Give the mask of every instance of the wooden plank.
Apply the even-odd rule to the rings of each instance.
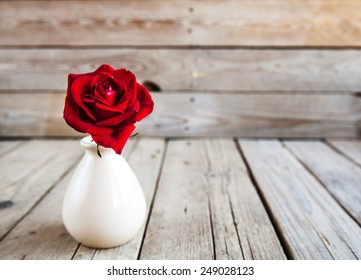
[[[78,242],[73,239],[67,232],[63,224],[61,212],[64,195],[75,166],[69,163],[71,170],[44,198],[0,243],[0,259],[71,259],[75,252],[78,246]],[[124,154],[131,154],[135,141],[129,140],[124,149]],[[78,150],[82,153],[85,151],[79,146],[79,141],[72,141],[76,146],[72,146],[71,152],[78,153],[76,150]],[[63,151],[59,149],[56,156],[60,156]],[[48,212],[51,208],[51,213]]]
[[[275,223],[278,227],[279,232],[283,235],[284,244],[288,249],[290,256],[296,259],[361,259],[361,230],[357,223],[349,217],[323,186],[309,173],[295,157],[277,141],[257,140],[244,140],[239,142],[243,151],[258,184],[260,190],[272,214]]]
[[[13,205],[6,208],[0,209],[1,213],[0,241],[4,237],[11,228],[33,207],[39,202],[46,193],[66,172],[79,158],[82,151],[78,141],[64,140],[32,140],[0,158],[0,177],[2,178],[0,182],[0,196],[2,200],[8,201],[12,201]]]
[[[285,255],[262,203],[251,181],[246,167],[239,153],[236,148],[234,141],[230,140],[208,140],[201,143],[201,152],[196,153],[191,157],[200,157],[203,161],[200,169],[204,174],[198,176],[199,180],[205,181],[205,186],[208,192],[212,219],[212,228],[214,237],[215,251],[216,259],[285,259]]]
[[[361,166],[361,141],[359,140],[328,140],[328,143],[351,160],[360,166]]]
[[[125,155],[138,178],[144,192],[147,204],[147,215],[148,217],[151,203],[155,192],[156,184],[162,162],[165,145],[164,140],[158,139],[146,139],[140,138],[136,143],[131,154]],[[79,250],[75,253],[74,259],[109,259],[113,260],[118,259],[137,259],[140,249],[145,229],[145,224],[135,238],[129,242],[119,247],[103,250],[96,250],[80,246]]]
[[[66,188],[70,180],[71,172],[52,190],[31,213],[15,227],[10,234],[6,236],[0,244],[0,259],[8,259],[12,260],[23,259],[35,260],[54,259],[62,260],[71,258],[79,244],[67,232],[63,224],[61,213],[63,200]]]
[[[212,228],[210,217],[209,200],[205,183],[202,178],[199,166],[202,165],[202,159],[196,156],[202,147],[194,141],[188,143],[185,141],[173,141],[169,142],[162,172],[155,200],[140,257],[142,259],[214,259],[212,232]]]
[[[351,95],[293,94],[272,94],[268,93],[248,94],[221,94],[192,92],[186,93],[166,92],[164,93],[153,93],[155,104],[155,110],[150,116],[137,125],[141,134],[145,136],[166,137],[192,137],[197,136],[250,137],[360,137],[361,99]],[[13,94],[0,94],[0,136],[74,136],[79,134],[68,126],[62,118],[65,94],[48,93],[38,94]]]
[[[183,140],[169,142],[164,165],[143,246],[140,259],[230,259],[273,258],[280,259],[284,258],[282,250],[264,209],[250,181],[244,166],[233,142],[229,140]]]
[[[9,152],[10,152],[18,146],[24,143],[24,141],[18,140],[3,140],[1,141],[0,142],[0,157]]]
[[[257,91],[338,91],[355,92],[360,91],[361,85],[360,77],[361,73],[361,50],[357,49],[340,50],[298,49],[203,49],[196,48],[190,49],[164,49],[152,48],[142,49],[120,48],[95,48],[75,49],[44,48],[40,49],[0,49],[0,90],[66,90],[68,73],[83,73],[93,71],[100,65],[106,63],[118,68],[124,67],[131,70],[136,74],[139,81],[149,80],[159,85],[162,90],[223,90],[244,91],[248,90]]]
[[[361,226],[361,168],[349,161],[345,158],[323,143],[314,141],[287,141],[286,144],[298,158],[301,161],[310,169],[330,192],[356,220]]]
[[[262,46],[266,45],[277,46],[361,46],[361,38],[360,15],[361,5],[360,1],[321,0],[307,1],[222,1],[218,0],[194,1],[176,0],[169,3],[165,1],[127,1],[104,1],[100,2],[88,1],[45,2],[41,1],[0,1],[0,20],[1,45],[25,45],[29,46],[50,45],[90,45],[147,46],[151,45],[180,46],[194,45],[201,46],[213,45],[218,46]]]

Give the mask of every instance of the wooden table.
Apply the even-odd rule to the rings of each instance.
[[[139,234],[130,242],[120,247],[106,250],[97,250],[84,247],[70,237],[63,225],[61,215],[62,200],[70,175],[83,153],[77,140],[38,140],[0,141],[0,148],[0,202],[0,259],[254,259],[361,259],[361,141],[324,140],[300,141],[227,139],[170,139],[138,138],[127,143],[124,154],[131,164],[143,187],[148,205],[148,220]]]

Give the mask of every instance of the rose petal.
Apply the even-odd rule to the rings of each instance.
[[[121,154],[122,151],[125,145],[131,134],[135,128],[135,126],[133,125],[129,125],[117,130],[115,130],[112,134],[104,136],[102,135],[92,135],[93,140],[99,145],[100,145],[107,148],[112,148],[117,154]]]
[[[107,73],[103,73],[103,72],[94,77],[92,82],[94,89],[94,96],[96,100],[100,103],[110,106],[116,106],[118,112],[124,112],[128,104],[127,100],[129,99],[129,95],[127,92],[127,85],[123,81],[117,80],[113,77]],[[112,87],[112,89],[116,91],[116,95],[114,98],[114,103],[110,102],[110,101],[106,95],[106,89],[103,88],[105,87],[107,88]]]
[[[134,74],[133,73],[129,71],[124,68],[120,69],[118,69],[113,72],[112,73],[115,78],[124,81],[127,85],[129,84],[133,84],[136,79]]]
[[[126,112],[115,116],[111,118],[105,119],[101,121],[96,122],[95,124],[100,126],[109,127],[115,127],[125,120],[131,119],[131,117],[135,114],[134,110],[130,110]],[[135,121],[131,122],[134,123]]]
[[[107,64],[104,64],[102,65],[97,69],[93,72],[96,74],[102,72],[113,73],[115,71],[111,66]]]
[[[88,76],[83,76],[73,81],[71,86],[70,89],[70,93],[73,97],[75,101],[78,105],[80,107],[85,111],[88,116],[94,120],[95,120],[95,118],[91,111],[89,109],[84,103],[83,98],[84,95],[89,94],[90,90],[90,85],[92,78]]]
[[[137,89],[138,95],[137,93],[137,98],[140,103],[140,108],[137,115],[136,120],[137,121],[139,122],[140,121],[150,114],[153,111],[154,103],[150,94],[147,89],[143,86],[139,84],[137,84]]]
[[[92,104],[92,113],[93,111],[95,118],[96,116],[96,122],[102,121],[107,119],[112,118],[120,114],[121,114],[121,112],[117,112],[115,108],[108,106],[104,105],[96,102]]]
[[[97,107],[107,111],[117,112],[120,113],[124,113],[116,107],[111,106],[104,104],[96,102],[96,105]]]
[[[127,85],[122,81],[114,80],[114,85],[120,97],[116,102],[114,106],[119,110],[117,111],[124,112],[131,103],[130,103],[132,99],[132,92],[129,92],[127,88]]]
[[[105,72],[99,72],[92,78],[91,85],[92,89],[95,90],[104,83],[114,77],[113,76],[111,73]]]
[[[97,134],[106,135],[111,134],[113,130],[109,128],[96,126],[89,122],[87,122],[81,118],[79,111],[79,108],[71,95],[67,95],[65,101],[64,111],[63,112],[63,116],[67,124],[76,130],[80,132],[92,134]]]

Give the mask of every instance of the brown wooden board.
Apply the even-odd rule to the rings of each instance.
[[[361,46],[361,41],[361,5],[360,1],[323,0],[301,1],[241,1],[233,0],[223,1],[219,0],[193,1],[182,0],[162,1],[127,1],[0,1],[0,45],[52,46],[56,45],[77,46],[87,45],[106,46],[152,46],[156,45],[171,46],[328,46]]]

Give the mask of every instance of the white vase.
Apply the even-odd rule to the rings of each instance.
[[[89,247],[98,248],[109,248],[121,245],[129,241],[135,236],[142,226],[145,220],[146,212],[146,203],[142,189],[134,173],[123,156],[115,153],[112,149],[100,147],[101,159],[97,154],[96,144],[92,140],[89,135],[80,141],[82,146],[86,149],[83,157],[76,169],[67,188],[63,204],[62,212],[64,224],[68,231],[76,240]]]

